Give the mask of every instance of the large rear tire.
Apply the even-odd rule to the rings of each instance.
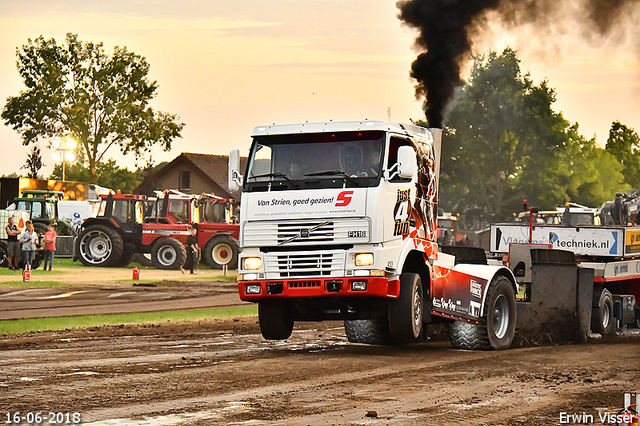
[[[204,262],[213,269],[222,269],[226,265],[228,269],[237,269],[239,248],[238,242],[232,237],[224,235],[225,236],[218,236],[213,238],[206,243],[203,253]]]
[[[258,303],[259,322],[262,335],[266,340],[285,340],[291,336],[294,322],[284,302],[277,300],[267,300]]]
[[[594,290],[594,294],[592,310],[591,325],[591,330],[604,336],[612,333],[614,329],[613,304],[613,299],[611,293],[605,288],[600,287]]]
[[[457,320],[449,325],[449,335],[452,346],[457,349],[480,350],[504,350],[510,347],[515,335],[516,317],[516,303],[515,292],[510,281],[504,277],[497,277],[492,280],[487,291],[483,315],[478,324],[472,324]]]
[[[400,294],[398,298],[390,302],[388,309],[388,317],[390,334],[393,339],[400,342],[409,342],[416,341],[422,333],[423,310],[424,304],[423,302],[424,294],[421,280],[419,275],[414,273],[403,273],[400,277]]]
[[[0,240],[0,267],[8,267],[9,263],[8,258],[7,252],[8,254],[8,245],[7,241],[3,240]]]
[[[119,267],[126,267],[133,261],[135,254],[136,253],[129,253],[125,252],[122,256],[120,260],[117,265]]]
[[[153,263],[151,258],[151,254],[145,253],[135,253],[134,258],[134,260],[140,264],[142,266],[148,267],[153,266]]]
[[[122,238],[116,230],[102,225],[92,225],[82,230],[79,238],[78,249],[80,261],[86,266],[94,266],[107,267],[116,266],[121,260],[124,250],[124,246]]]
[[[162,238],[152,245],[152,262],[156,268],[166,270],[179,270],[184,264],[187,257],[185,246],[177,239],[168,237],[170,238]]]
[[[388,321],[385,317],[381,319],[357,320],[345,320],[344,323],[345,330],[348,341],[352,343],[360,343],[374,345],[389,345],[393,343],[389,329]]]
[[[31,264],[31,269],[35,270],[39,268],[43,261],[43,252],[41,251],[36,251],[36,253],[34,253],[34,257]]]

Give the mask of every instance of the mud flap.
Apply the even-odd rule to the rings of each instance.
[[[539,249],[531,249],[531,279],[529,295],[529,301],[518,301],[517,330],[521,338],[530,341],[546,340],[555,342],[568,341],[586,341],[589,331],[591,319],[591,304],[593,292],[593,270],[578,268],[573,252],[559,250]]]

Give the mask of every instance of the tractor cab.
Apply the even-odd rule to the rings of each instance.
[[[238,207],[234,199],[226,199],[213,194],[202,194],[199,200],[199,212],[202,223],[213,223],[228,224],[237,223],[238,219]]]
[[[26,211],[30,212],[30,218],[33,222],[37,232],[44,234],[47,230],[49,224],[54,224],[57,233],[61,235],[74,235],[75,232],[69,223],[63,220],[58,220],[59,216],[58,211],[58,201],[62,199],[64,195],[62,191],[44,190],[24,190],[21,197],[15,198],[11,209]]]
[[[120,229],[126,233],[140,233],[141,228],[147,208],[147,200],[144,195],[132,194],[109,194],[107,195],[100,195],[101,199],[100,205],[98,209],[97,217],[108,218]]]

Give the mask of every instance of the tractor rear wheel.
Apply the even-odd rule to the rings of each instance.
[[[78,252],[80,261],[86,266],[98,266],[105,267],[116,266],[121,260],[123,254],[124,248],[123,240],[117,230],[103,225],[91,225],[83,230],[78,238]]]
[[[221,269],[226,265],[228,269],[237,269],[238,261],[239,246],[236,240],[229,236],[224,235],[215,237],[209,240],[205,246],[203,253],[204,262],[213,269]]]
[[[152,245],[152,261],[154,266],[159,269],[168,270],[179,270],[184,264],[187,257],[186,249],[182,242],[174,238],[168,237],[170,238],[162,238]]]
[[[8,254],[7,256],[8,250],[8,245],[7,241],[3,240],[0,240],[0,267],[8,267],[9,264],[8,259]]]
[[[147,253],[135,253],[134,258],[134,260],[140,264],[142,266],[148,267],[153,266],[153,263],[151,258],[151,254]]]

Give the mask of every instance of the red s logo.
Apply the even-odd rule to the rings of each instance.
[[[341,207],[346,206],[351,202],[352,196],[354,191],[342,191],[337,197],[337,201],[335,205],[337,207]]]

